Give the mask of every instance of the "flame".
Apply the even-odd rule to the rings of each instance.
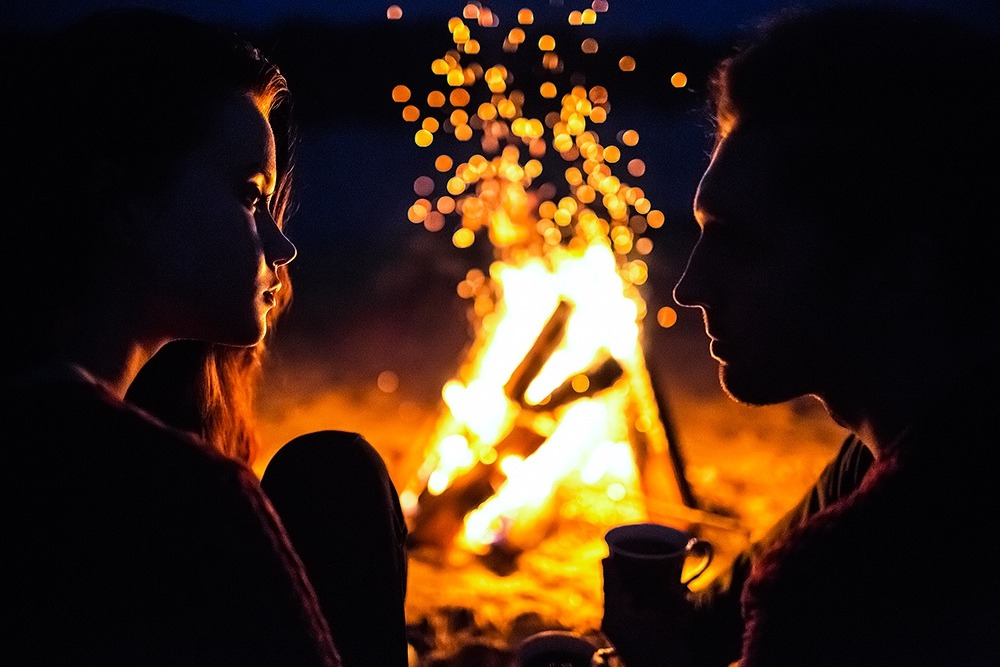
[[[448,21],[455,47],[432,63],[432,70],[452,92],[429,91],[428,107],[415,135],[416,144],[427,147],[443,134],[451,134],[460,146],[477,135],[482,152],[460,159],[441,154],[433,161],[446,190],[432,203],[435,180],[423,175],[413,187],[420,197],[407,213],[410,220],[437,232],[447,214],[461,221],[451,240],[458,249],[471,246],[484,230],[497,255],[486,276],[472,269],[458,291],[470,299],[478,324],[477,338],[459,375],[441,389],[445,410],[422,465],[400,498],[407,517],[419,512],[421,493],[440,495],[476,466],[489,466],[504,479],[490,498],[467,514],[456,543],[478,554],[499,543],[532,542],[553,513],[578,513],[587,520],[628,521],[644,517],[634,443],[638,439],[655,451],[664,451],[664,438],[652,428],[659,419],[641,352],[641,324],[647,308],[637,289],[647,279],[648,267],[638,256],[650,253],[653,241],[640,235],[665,221],[638,186],[625,183],[611,168],[639,143],[639,134],[630,128],[617,133],[618,146],[602,141],[595,128],[607,121],[610,107],[604,86],[583,87],[577,74],[559,84],[566,62],[555,51],[555,39],[534,28],[540,18],[526,9],[518,14],[518,27],[502,30],[504,54],[537,44],[544,81],[527,89],[539,93],[528,106],[556,105],[543,119],[525,115],[526,92],[515,87],[515,73],[501,62],[488,67],[462,60],[481,53],[488,43],[472,39],[473,32],[499,27],[501,19],[478,2]],[[542,442],[532,452],[508,451],[506,441],[518,427],[536,434]],[[589,10],[569,13],[570,25],[588,25],[597,21],[597,12]],[[636,156],[626,161],[630,176],[643,176],[646,162]],[[396,85],[392,98],[399,103],[410,101],[410,88]],[[595,57],[597,42],[589,37],[580,44],[587,58]],[[420,121],[420,111],[411,103],[404,108],[404,121]],[[562,172],[551,167],[554,158],[571,165]],[[618,374],[600,373],[609,361]],[[546,170],[562,178],[543,181]]]
[[[611,248],[596,239],[582,252],[562,247],[555,248],[544,258],[529,258],[519,266],[494,261],[489,274],[501,296],[492,317],[484,319],[480,353],[466,369],[467,381],[451,380],[441,392],[449,413],[432,454],[417,477],[436,496],[478,462],[493,463],[499,455],[495,447],[511,430],[522,411],[504,388],[562,298],[576,305],[567,322],[562,344],[552,353],[525,392],[525,401],[536,406],[566,381],[580,376],[602,353],[613,357],[626,368],[641,369],[639,315],[646,310],[630,284],[621,278]],[[510,456],[499,463],[507,479],[492,498],[468,515],[457,543],[473,552],[482,553],[499,540],[517,539],[517,531],[527,532],[551,510],[557,490],[571,486],[599,486],[607,497],[598,519],[638,520],[642,515],[637,471],[630,448],[628,414],[629,386],[621,382],[596,398],[576,400],[556,417],[536,416],[531,426],[544,433],[551,431],[541,447],[522,460]],[[411,489],[403,503],[414,511],[415,494]]]

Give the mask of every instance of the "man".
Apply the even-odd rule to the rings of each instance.
[[[998,120],[994,98],[1000,87],[1000,55],[996,35],[933,17],[854,7],[783,16],[719,66],[711,85],[718,132],[711,162],[698,187],[694,209],[702,233],[674,294],[678,304],[701,308],[722,385],[734,400],[761,406],[814,395],[852,435],[807,498],[690,608],[635,609],[605,563],[605,630],[631,667],[656,664],[825,665],[1000,665],[1000,526],[991,453],[996,444],[988,385],[995,381],[1000,337],[1000,285],[991,241],[997,178]]]

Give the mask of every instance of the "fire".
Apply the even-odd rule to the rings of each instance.
[[[463,59],[486,52],[489,42],[472,37],[503,24],[500,16],[479,4],[469,5],[447,25],[456,46],[431,64],[431,70],[452,93],[433,90],[427,94],[428,111],[422,113],[412,102],[404,108],[403,119],[420,124],[413,140],[426,148],[449,133],[460,147],[476,137],[481,150],[463,159],[441,154],[433,162],[440,179],[421,176],[413,188],[420,197],[406,215],[432,232],[444,228],[446,216],[459,221],[451,242],[462,249],[486,235],[496,256],[486,275],[473,268],[459,287],[459,294],[471,299],[478,326],[477,337],[459,374],[442,388],[444,410],[422,466],[400,497],[408,520],[415,521],[433,500],[450,494],[469,504],[460,525],[446,537],[470,552],[483,554],[496,547],[524,547],[539,542],[555,516],[577,516],[590,523],[614,524],[648,517],[641,466],[664,459],[667,445],[641,349],[641,326],[647,310],[638,288],[647,279],[648,267],[641,257],[652,251],[652,241],[641,234],[665,221],[638,186],[625,183],[611,168],[626,156],[629,176],[640,177],[647,171],[643,159],[626,155],[639,143],[639,133],[629,128],[616,133],[617,145],[603,141],[596,128],[607,121],[610,109],[607,90],[601,86],[584,87],[582,75],[565,73],[566,61],[555,52],[555,39],[538,28],[539,16],[526,9],[517,14],[518,27],[500,30],[504,54],[536,45],[543,81],[518,89],[514,72],[501,62],[487,67]],[[585,26],[597,21],[596,11],[570,12],[569,24]],[[410,88],[396,85],[391,96],[400,104],[411,100]],[[595,39],[586,36],[580,50],[590,58],[598,51]],[[539,118],[525,112],[552,103],[556,106]]]

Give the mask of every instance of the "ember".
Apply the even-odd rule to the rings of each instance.
[[[478,334],[457,377],[443,387],[444,410],[420,469],[401,495],[415,550],[432,547],[454,561],[456,548],[478,555],[518,554],[539,544],[563,520],[579,517],[600,531],[612,525],[651,518],[683,523],[690,495],[669,442],[642,353],[641,326],[647,308],[637,288],[647,280],[648,268],[640,256],[651,252],[652,242],[641,234],[664,221],[640,187],[624,182],[610,167],[627,156],[628,172],[637,178],[646,172],[642,158],[622,155],[640,142],[635,129],[621,129],[615,137],[623,146],[603,143],[595,127],[606,122],[610,111],[608,91],[602,86],[584,87],[581,73],[568,74],[550,34],[530,35],[535,13],[523,8],[502,42],[503,54],[536,46],[535,70],[544,73],[540,84],[502,62],[486,67],[469,58],[491,42],[472,38],[502,24],[497,13],[472,3],[447,23],[455,46],[430,66],[452,92],[429,91],[424,112],[410,103],[404,110],[404,120],[421,123],[413,139],[426,148],[443,133],[460,144],[475,138],[481,150],[461,160],[443,153],[433,161],[443,183],[424,175],[413,184],[418,198],[407,217],[435,232],[447,217],[459,220],[451,239],[458,248],[468,247],[484,236],[493,246],[495,259],[487,275],[472,269],[458,291],[471,300]],[[570,25],[593,25],[597,12],[590,9],[569,14]],[[398,84],[391,95],[398,104],[410,101],[410,89]],[[579,47],[585,55],[598,52],[597,41],[584,35]],[[634,69],[634,59],[622,58],[622,72]]]

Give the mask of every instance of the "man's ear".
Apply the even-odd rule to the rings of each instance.
[[[939,302],[943,296],[941,287],[943,283],[942,264],[938,248],[930,234],[917,230],[901,238],[888,249],[886,259],[886,279],[892,288],[888,291],[897,293],[896,308],[902,311],[919,312],[926,313],[928,308]]]

